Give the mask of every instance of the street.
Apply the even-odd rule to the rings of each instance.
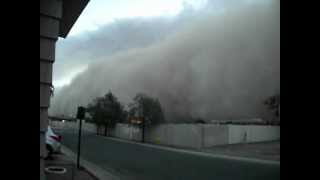
[[[280,142],[281,141],[277,140],[275,141],[259,142],[251,143],[233,144],[216,146],[202,149],[203,152],[206,152],[214,154],[219,154],[237,156],[254,158],[263,159],[267,160],[280,161]]]
[[[122,178],[123,179],[142,180],[201,180],[248,180],[253,179],[258,180],[273,180],[280,179],[280,162],[274,163],[266,161],[253,161],[227,157],[216,155],[210,155],[203,153],[197,153],[153,147],[119,141],[93,134],[94,133],[83,132],[81,150],[81,157]],[[62,144],[77,153],[77,131],[73,130],[61,130],[57,132],[63,136]]]

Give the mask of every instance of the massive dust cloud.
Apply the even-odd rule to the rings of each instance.
[[[215,14],[205,13],[185,24],[175,33],[170,33],[161,40],[146,46],[125,49],[112,54],[97,56],[95,61],[89,64],[86,70],[77,76],[69,85],[65,86],[53,97],[50,110],[51,114],[63,114],[67,115],[74,114],[78,105],[87,105],[95,97],[104,95],[110,90],[125,104],[129,103],[136,93],[143,92],[159,99],[162,105],[168,122],[183,122],[195,118],[201,118],[207,120],[216,120],[258,118],[269,119],[270,115],[263,103],[263,99],[280,92],[280,14],[279,3],[275,3],[255,4],[248,4],[227,9],[222,13]]]

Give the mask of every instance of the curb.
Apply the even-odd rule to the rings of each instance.
[[[96,165],[88,161],[83,159],[84,158],[80,158],[81,163],[81,167],[82,167],[86,170],[92,175],[96,178],[100,180],[120,180],[120,178],[110,173]],[[76,162],[76,154],[68,148],[62,145],[61,144],[61,149],[64,154],[71,157],[72,160],[75,164]]]
[[[280,165],[280,161],[272,160],[267,160],[258,158],[248,157],[238,156],[234,155],[218,154],[213,154],[209,152],[198,150],[193,150],[178,148],[168,146],[151,144],[149,143],[144,143],[127,140],[118,138],[101,136],[97,135],[95,135],[106,139],[126,143],[133,144],[146,147],[175,152],[181,153],[185,153],[189,154],[202,156],[206,157],[219,158],[232,160],[241,161],[252,163],[267,164],[279,166]]]

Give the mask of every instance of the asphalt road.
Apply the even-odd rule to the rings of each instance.
[[[263,159],[267,160],[280,161],[280,140],[276,141],[262,142],[253,143],[233,144],[216,146],[202,149],[203,152],[211,153],[216,154],[220,154],[232,156],[246,157],[251,158]]]
[[[143,180],[230,180],[275,180],[280,179],[280,163],[270,163],[263,161],[255,161],[224,157],[220,155],[211,155],[203,153],[196,153],[177,150],[169,150],[161,148],[144,146],[137,144],[124,142],[110,139],[90,133],[84,133],[82,137],[82,145],[81,154],[83,158],[118,176],[122,179]],[[77,152],[77,131],[58,131],[63,137],[63,144],[75,152]]]

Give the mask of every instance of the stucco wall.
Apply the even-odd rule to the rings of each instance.
[[[127,124],[117,124],[115,128],[111,131],[111,136],[116,137],[123,139],[129,140],[140,141],[141,139],[141,132],[139,128],[135,126]]]
[[[197,149],[202,148],[206,148],[218,145],[255,142],[268,141],[280,139],[280,126],[239,125],[224,125],[202,124],[163,124],[153,127],[147,128],[145,132],[145,141],[150,143],[180,147]],[[111,136],[123,139],[137,141],[141,141],[142,136],[140,127],[127,124],[117,124],[114,129],[110,130],[110,134]],[[78,124],[74,122],[52,122],[51,125],[57,128],[78,129]],[[89,123],[83,123],[83,130],[96,133],[96,125]]]
[[[280,127],[278,126],[249,126],[251,127],[247,127],[248,135],[248,141],[251,142],[256,142],[272,140],[280,140]]]
[[[167,139],[167,140],[168,141],[163,143],[173,146],[183,147],[190,148],[201,148],[202,139],[201,141],[202,136],[201,127],[197,125],[187,124],[170,124],[165,126],[167,126],[167,131],[165,131]]]
[[[246,131],[247,126],[243,125],[230,125],[226,126],[228,127],[228,135],[229,133],[228,139],[228,143],[230,144],[241,143],[245,143],[247,138],[247,129]]]
[[[146,138],[145,136],[146,142],[157,144],[169,145],[170,144],[168,139],[169,139],[168,129],[168,125],[159,125],[155,127],[151,127],[147,129],[146,130]]]
[[[61,129],[78,129],[79,127],[79,121],[75,122],[71,122],[67,121],[63,122],[59,121],[50,121],[50,123],[49,123],[52,128]],[[95,124],[85,122],[84,120],[82,124],[82,129],[85,131],[93,132],[96,133],[97,129]]]
[[[229,129],[229,144],[242,143],[258,142],[265,141],[277,140],[280,139],[280,127],[278,126],[273,126],[253,125],[228,125]]]
[[[202,130],[201,126],[197,125],[187,124],[164,124],[166,125],[161,125],[154,127],[148,128],[146,131],[146,142],[150,142],[150,143],[167,145],[179,147],[194,148],[200,148],[202,145]]]
[[[47,154],[45,146],[45,134],[47,130],[48,120],[48,109],[50,105],[50,93],[52,81],[52,67],[55,60],[55,44],[58,38],[59,34],[59,25],[61,16],[62,4],[62,0],[41,0],[40,3],[40,180],[45,179],[44,168],[44,158]]]
[[[229,132],[228,126],[224,125],[203,125],[203,129],[204,133],[203,138],[203,147],[211,147],[217,145],[221,145],[228,144]]]

